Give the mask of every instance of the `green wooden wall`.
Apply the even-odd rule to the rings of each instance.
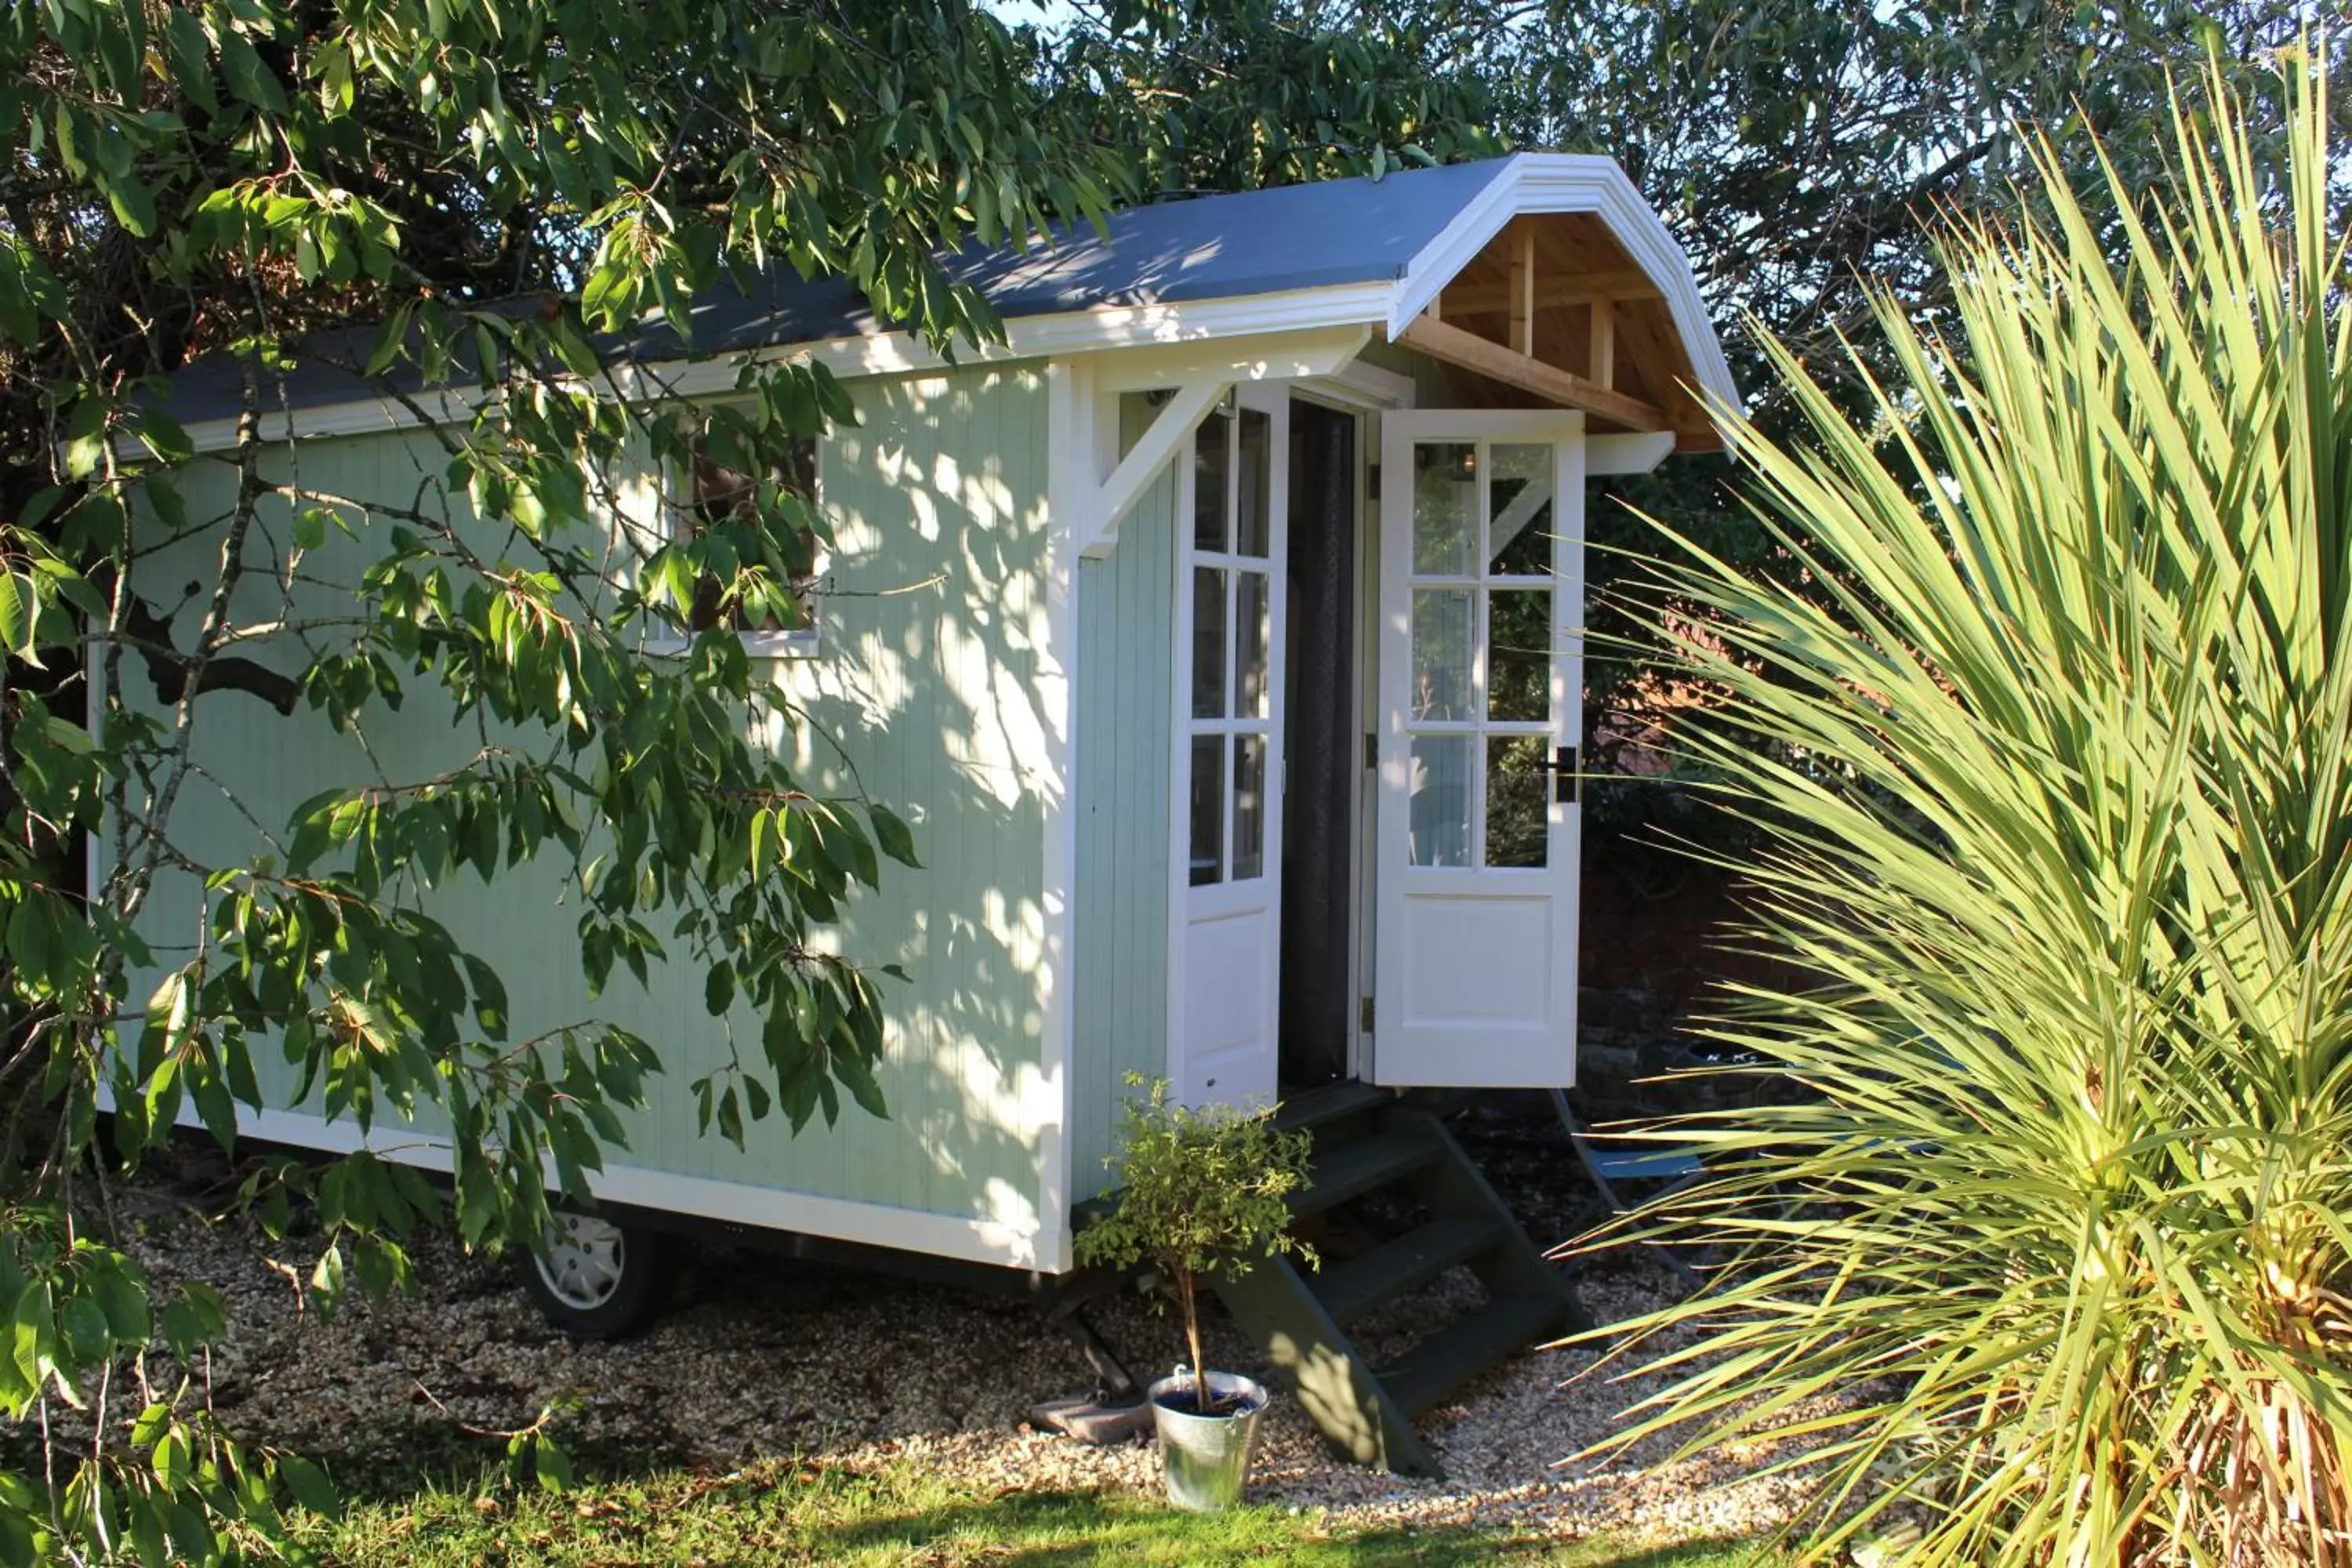
[[[779,1119],[751,1128],[746,1152],[697,1131],[688,1082],[723,1057],[722,1024],[706,1014],[698,967],[657,969],[645,988],[620,972],[601,1001],[589,1003],[574,940],[575,909],[560,904],[562,868],[552,863],[445,891],[435,910],[499,969],[510,995],[516,1037],[586,1016],[612,1017],[656,1043],[667,1066],[618,1163],[1036,1229],[1041,1177],[1036,1108],[1046,1104],[1040,1056],[1044,803],[1060,785],[1042,775],[1045,723],[1035,696],[1037,652],[1045,643],[1046,426],[1043,375],[1015,367],[857,384],[861,423],[829,438],[821,458],[821,494],[839,536],[826,571],[820,657],[773,664],[813,722],[775,743],[794,747],[804,777],[840,785],[845,752],[867,788],[913,825],[924,870],[886,865],[883,890],[856,899],[835,935],[843,949],[869,964],[903,963],[912,983],[887,981],[886,1121],[845,1106],[840,1123],[793,1135]],[[240,694],[207,696],[195,754],[218,784],[187,798],[179,819],[184,840],[222,861],[243,857],[260,825],[276,831],[293,805],[321,790],[383,776],[414,778],[465,761],[475,741],[451,732],[446,710],[423,692],[402,713],[380,716],[371,734],[375,763],[306,710],[289,721]],[[293,456],[304,485],[359,497],[407,496],[436,480],[444,460],[429,435],[391,434],[301,443]],[[167,953],[193,935],[201,889],[184,877],[160,888],[145,927]],[[333,542],[310,562],[319,574],[347,578],[383,552],[391,520],[374,519],[356,542]],[[196,486],[224,509],[234,477],[223,465]],[[130,695],[152,701],[144,679],[131,676]],[[265,1091],[291,1093],[282,1068]],[[274,614],[275,590],[248,608]]]
[[[1077,854],[1074,900],[1075,1049],[1072,1188],[1080,1201],[1108,1186],[1106,1167],[1129,1071],[1164,1075],[1167,1058],[1172,668],[1177,480],[1171,465],[1123,521],[1112,553],[1082,564],[1079,580],[1076,778]]]
[[[1443,408],[1454,406],[1456,400],[1445,379],[1445,367],[1426,355],[1404,346],[1376,339],[1363,348],[1359,358],[1367,365],[1405,375],[1414,383],[1414,405],[1424,408]]]

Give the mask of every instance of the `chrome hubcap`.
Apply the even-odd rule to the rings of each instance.
[[[543,1283],[558,1300],[575,1310],[592,1310],[607,1303],[616,1293],[624,1270],[623,1232],[610,1222],[592,1216],[565,1215],[556,1216],[547,1228],[544,1253],[532,1260]]]

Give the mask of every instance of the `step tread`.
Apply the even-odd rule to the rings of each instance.
[[[1566,1319],[1571,1308],[1561,1297],[1507,1297],[1493,1300],[1444,1327],[1375,1373],[1408,1418],[1416,1418],[1478,1374],[1496,1365],[1549,1331]]]
[[[1284,1100],[1276,1113],[1276,1124],[1288,1129],[1312,1129],[1367,1113],[1398,1103],[1398,1091],[1352,1081],[1305,1090]]]
[[[1314,1154],[1310,1182],[1293,1197],[1293,1211],[1303,1215],[1317,1213],[1386,1184],[1436,1160],[1442,1150],[1434,1141],[1411,1131],[1381,1131]]]
[[[1359,1257],[1326,1269],[1312,1278],[1313,1288],[1335,1321],[1346,1322],[1438,1277],[1447,1270],[1505,1241],[1504,1227],[1487,1217],[1472,1215],[1444,1215],[1383,1243]]]

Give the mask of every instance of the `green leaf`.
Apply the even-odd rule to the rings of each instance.
[[[283,86],[242,31],[233,26],[223,26],[217,40],[222,73],[239,100],[282,119],[289,110]]]
[[[281,1455],[277,1461],[276,1473],[298,1506],[319,1518],[331,1521],[341,1518],[342,1505],[340,1494],[323,1469],[310,1460],[292,1455]]]
[[[310,1282],[308,1295],[313,1306],[322,1319],[331,1318],[341,1303],[346,1283],[345,1262],[341,1243],[329,1245],[322,1253],[314,1268]]]
[[[903,820],[887,808],[878,805],[868,805],[868,813],[874,826],[877,840],[883,854],[911,868],[921,868],[921,863],[917,857],[913,835]]]
[[[211,41],[194,10],[175,6],[166,12],[166,36],[171,60],[173,84],[208,115],[218,114],[219,103],[212,86]]]
[[[0,574],[0,643],[15,657],[28,657],[33,649],[34,599],[29,580],[11,572]]]
[[[551,1492],[569,1490],[574,1484],[574,1472],[568,1454],[555,1442],[542,1435],[537,1440],[533,1452],[534,1475],[541,1489]]]
[[[159,230],[154,192],[142,181],[131,176],[122,176],[106,182],[105,192],[114,215],[132,235],[142,238],[152,237]]]
[[[75,1364],[92,1365],[107,1354],[111,1342],[108,1316],[99,1301],[89,1296],[78,1295],[68,1299],[58,1313],[58,1323],[63,1343]]]
[[[110,1331],[116,1339],[128,1343],[138,1343],[147,1338],[150,1323],[145,1287],[120,1268],[110,1268],[99,1275],[94,1287]]]
[[[47,1286],[36,1286],[24,1291],[17,1300],[11,1323],[11,1359],[25,1397],[41,1387],[50,1374],[52,1347],[56,1330],[49,1291]]]

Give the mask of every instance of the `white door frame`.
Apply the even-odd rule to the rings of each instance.
[[[1243,476],[1238,432],[1244,411],[1267,418],[1266,556],[1201,552],[1194,541],[1195,466],[1188,452],[1178,460],[1174,630],[1171,649],[1171,864],[1168,1071],[1176,1097],[1189,1103],[1270,1104],[1277,1092],[1286,600],[1289,382],[1249,383],[1235,388],[1225,528],[1236,529]],[[1192,689],[1196,566],[1224,572],[1223,716],[1195,719]],[[1213,881],[1194,885],[1191,801],[1193,741],[1214,735],[1223,742],[1217,868]],[[1266,632],[1265,691],[1261,703],[1244,701],[1235,649],[1242,583],[1263,573]],[[1257,874],[1233,878],[1239,812],[1234,763],[1253,737],[1261,745]],[[1208,1029],[1253,1047],[1196,1083],[1208,1068],[1196,1058],[1195,1036]]]
[[[1373,1080],[1386,1085],[1559,1086],[1574,1081],[1579,806],[1547,789],[1541,867],[1487,867],[1483,847],[1489,725],[1484,706],[1489,645],[1485,523],[1472,541],[1466,604],[1470,680],[1439,729],[1466,734],[1459,858],[1412,864],[1412,613],[1415,592],[1455,593],[1445,573],[1430,591],[1412,588],[1411,538],[1381,540],[1378,642],[1380,804],[1376,829]],[[1433,441],[1549,444],[1553,451],[1550,696],[1547,719],[1507,725],[1503,733],[1531,731],[1563,748],[1580,744],[1583,512],[1586,449],[1582,415],[1570,411],[1427,410],[1391,416],[1382,433],[1383,523],[1412,517],[1414,444]]]

